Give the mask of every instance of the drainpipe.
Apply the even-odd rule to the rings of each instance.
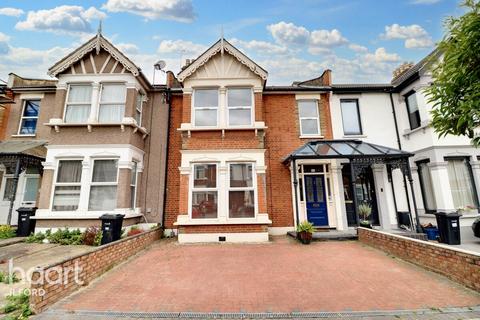
[[[15,172],[14,174],[13,181],[14,181],[12,198],[10,200],[9,210],[7,218],[7,225],[11,225],[11,221],[13,209],[16,198],[16,192],[17,194],[19,176],[21,171],[21,162],[20,158],[18,158],[16,164]]]
[[[292,161],[293,171],[293,179],[295,203],[296,215],[296,223],[298,227],[299,221],[299,212],[298,197],[297,186],[298,188],[297,169],[296,164],[296,160],[295,157]]]
[[[394,121],[396,137],[399,150],[402,150],[402,147],[400,138],[398,125],[395,108],[392,91],[389,92],[393,117]],[[411,213],[410,197],[409,196],[405,175],[403,175],[403,184],[406,195],[407,205],[408,211]],[[394,185],[393,180],[393,175],[392,178],[392,186]],[[413,188],[412,190],[412,197],[413,195]],[[415,207],[415,212],[416,210],[416,206],[414,203]],[[409,163],[409,160],[406,161]]]

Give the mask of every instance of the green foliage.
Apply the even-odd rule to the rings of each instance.
[[[70,231],[68,228],[64,228],[66,229],[59,229],[55,232],[50,234],[47,238],[50,244],[51,243],[65,245],[79,245],[83,243],[83,236],[82,232],[78,229]]]
[[[45,231],[45,233],[40,232],[36,233],[32,233],[29,237],[25,238],[27,243],[42,243],[46,239],[50,243],[64,245],[79,245],[100,246],[102,237],[102,230],[98,227],[88,227],[85,232],[81,232],[79,229],[71,230],[67,228],[63,229],[59,229],[53,233],[50,229]]]
[[[15,273],[12,273],[12,275],[9,275],[9,274],[2,271],[0,271],[0,283],[10,284],[15,283],[20,281],[21,280],[17,277]]]
[[[315,231],[314,224],[307,221],[302,221],[297,227],[297,232],[303,232],[314,233]]]
[[[34,313],[30,310],[28,290],[27,292],[26,290],[21,293],[16,295],[10,295],[6,297],[8,303],[4,306],[2,311],[8,315],[3,319],[8,320],[19,320],[28,319],[28,317]]]
[[[6,239],[11,238],[16,236],[16,232],[15,231],[11,226],[7,225],[0,225],[0,239]]]
[[[24,240],[28,243],[42,243],[46,236],[44,233],[40,232],[36,233],[33,233]]]
[[[372,209],[370,205],[365,203],[366,204],[360,204],[358,207],[358,212],[361,219],[361,220],[365,221],[369,219],[370,215],[371,215]]]
[[[466,7],[468,11],[462,17],[450,17],[446,19],[445,24],[447,33],[443,39],[438,45],[438,53],[444,57],[434,66],[432,72],[433,82],[431,86],[425,90],[429,101],[433,104],[432,111],[432,125],[441,138],[449,134],[469,137],[476,146],[480,146],[480,137],[474,133],[474,129],[480,129],[480,56],[479,52],[480,44],[480,2],[476,0],[464,0],[462,6]]]
[[[93,245],[96,246],[100,246],[101,244],[102,239],[103,235],[102,231],[101,230],[96,234]]]

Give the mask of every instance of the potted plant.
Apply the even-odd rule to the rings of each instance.
[[[370,219],[369,220],[372,210],[372,209],[370,205],[366,203],[364,203],[359,205],[358,209],[360,220],[360,226],[366,228],[372,229],[372,227]]]
[[[313,235],[314,231],[315,231],[313,223],[311,223],[307,221],[302,221],[297,227],[297,238],[304,244],[308,244],[311,242]]]

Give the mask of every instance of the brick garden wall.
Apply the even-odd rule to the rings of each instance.
[[[384,232],[362,228],[358,228],[359,241],[373,247],[425,268],[443,275],[459,283],[480,292],[480,254],[469,253],[462,250],[446,248],[440,245],[396,235],[389,234]]]
[[[35,271],[32,275],[31,293],[30,302],[32,310],[36,313],[40,313],[56,302],[77,290],[81,287],[87,285],[92,281],[116,265],[124,261],[145,248],[161,237],[161,229],[159,228],[133,236],[102,246],[91,252],[72,257],[61,262],[47,266],[40,271]],[[76,264],[81,268],[78,276],[79,284],[75,280],[75,273],[72,271]],[[58,281],[60,276],[63,281]],[[44,291],[43,295],[38,294]]]

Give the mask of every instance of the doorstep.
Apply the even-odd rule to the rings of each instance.
[[[336,241],[353,240],[357,240],[358,236],[356,230],[341,231],[333,230],[332,231],[328,231],[314,232],[312,240],[317,241]],[[295,238],[297,237],[297,233],[294,231],[289,231],[287,234],[292,237]]]

